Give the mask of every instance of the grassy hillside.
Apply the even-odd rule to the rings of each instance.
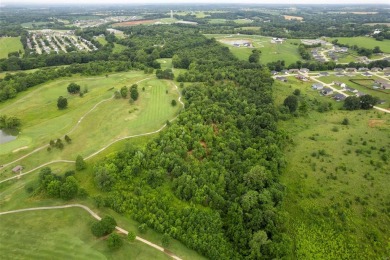
[[[336,109],[342,105],[338,102],[331,101],[335,110],[323,113],[312,110],[307,115],[280,122],[280,129],[287,132],[291,138],[291,143],[286,150],[287,166],[281,180],[286,186],[286,196],[282,208],[287,212],[286,217],[287,230],[294,243],[294,259],[358,259],[363,256],[367,259],[378,259],[389,255],[390,213],[389,167],[390,149],[390,115],[373,110],[367,111],[344,111]],[[280,106],[286,96],[290,94],[296,88],[301,89],[302,96],[307,100],[318,100],[327,99],[303,84],[291,81],[287,83],[275,82],[276,103]],[[343,125],[342,121],[346,118],[350,121],[348,125]]]
[[[8,53],[15,52],[19,51],[20,49],[23,53],[23,46],[21,42],[20,41],[20,37],[0,37],[0,59],[9,57],[8,56]]]

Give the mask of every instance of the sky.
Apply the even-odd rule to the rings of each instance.
[[[323,0],[109,0],[111,1],[103,0],[37,0],[0,0],[1,5],[2,4],[29,3],[44,4],[70,4],[74,3],[81,4],[157,4],[171,4],[194,3],[219,4],[221,3],[230,4],[228,3],[251,4],[316,4],[386,4],[390,5],[390,0]]]

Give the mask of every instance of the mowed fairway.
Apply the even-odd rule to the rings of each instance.
[[[378,41],[373,38],[367,37],[338,37],[336,38],[331,38],[331,40],[338,39],[338,42],[344,44],[349,44],[350,46],[357,45],[358,47],[362,47],[370,49],[374,49],[377,46],[379,46],[383,53],[390,53],[390,40],[388,40]]]
[[[167,120],[173,119],[182,106],[178,105],[174,107],[171,106],[171,101],[178,98],[178,93],[172,82],[156,79],[151,75],[145,75],[139,72],[111,74],[107,77],[93,77],[87,78],[83,77],[58,80],[33,89],[20,95],[15,100],[10,100],[0,106],[0,114],[19,117],[22,122],[22,132],[16,140],[3,144],[0,153],[0,159],[2,164],[12,161],[39,147],[48,144],[50,140],[55,140],[68,134],[72,140],[72,144],[66,144],[63,150],[54,149],[49,152],[44,149],[16,163],[24,166],[25,170],[29,170],[43,163],[59,159],[74,160],[77,155],[88,156],[116,140],[130,136],[142,134],[155,131],[161,128]],[[113,92],[123,86],[130,86],[138,81],[139,99],[133,104],[129,104],[129,99],[113,99]],[[74,82],[90,90],[82,98],[77,95],[67,94],[66,87],[70,82]],[[60,94],[68,98],[68,108],[64,110],[57,110],[56,101]],[[0,177],[5,178],[11,174],[9,170],[3,169]]]
[[[89,227],[94,220],[87,212],[82,209],[76,208],[69,208],[67,209],[59,209],[39,211],[23,212],[0,216],[0,245],[1,259],[53,259],[53,255],[57,259],[129,259],[170,259],[169,257],[158,251],[140,242],[129,242],[125,241],[123,247],[115,251],[108,250],[106,239],[96,239],[92,234]]]
[[[275,61],[280,60],[284,60],[287,66],[288,65],[297,61],[301,59],[298,52],[298,46],[293,44],[296,40],[286,40],[283,44],[279,44],[271,43],[272,38],[268,37],[261,36],[255,35],[231,35],[211,34],[207,34],[206,37],[209,38],[214,38],[220,42],[225,46],[229,47],[230,51],[240,60],[248,60],[249,57],[253,49],[257,49],[261,50],[260,63],[265,64]],[[254,48],[251,48],[240,46],[242,47],[237,47],[225,42],[234,42],[235,40],[239,41],[246,40],[252,43]]]
[[[20,37],[0,37],[0,59],[9,57],[8,56],[8,53],[14,52],[18,52],[20,49],[23,53],[23,46],[21,42],[20,41]]]

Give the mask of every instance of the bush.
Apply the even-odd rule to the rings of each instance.
[[[121,237],[116,233],[112,233],[108,238],[107,240],[108,244],[108,248],[112,250],[115,250],[119,248],[123,245],[123,241]]]
[[[342,122],[343,125],[349,125],[349,119],[348,118],[344,118]]]

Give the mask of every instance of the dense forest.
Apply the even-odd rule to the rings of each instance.
[[[204,37],[194,32],[186,36],[198,43],[195,50],[189,42],[177,41],[180,46],[176,51],[172,47],[172,54],[180,61],[188,57],[190,64],[179,64],[191,67],[190,72],[196,74],[207,67],[211,74],[217,74],[225,71],[230,75],[224,79],[190,85],[182,90],[186,101],[185,111],[180,114],[177,121],[173,123],[157,138],[148,144],[146,148],[140,150],[129,147],[106,159],[94,168],[96,185],[106,194],[95,198],[97,204],[111,207],[121,213],[130,213],[132,217],[158,231],[169,235],[182,241],[187,245],[212,259],[238,259],[248,257],[252,259],[282,257],[290,247],[283,236],[277,207],[283,196],[283,188],[277,179],[284,162],[280,148],[283,142],[283,135],[276,130],[276,114],[272,100],[272,80],[268,71],[259,65],[236,62],[232,56],[227,56],[226,49],[212,40],[196,40]],[[167,43],[176,38],[172,31],[168,37],[169,31],[153,30],[149,28],[147,41],[163,34]],[[213,52],[213,56],[207,56],[208,52]]]

